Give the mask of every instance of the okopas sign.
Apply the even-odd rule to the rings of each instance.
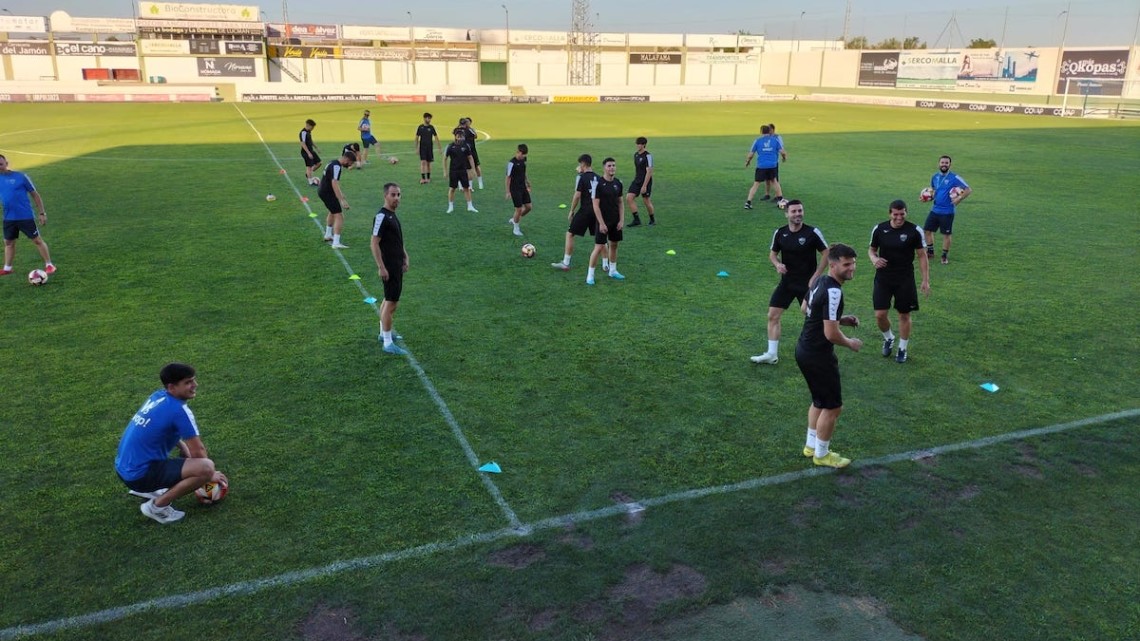
[[[1067,86],[1069,94],[1121,95],[1128,67],[1129,50],[1093,50],[1077,51],[1065,50],[1062,55],[1057,93],[1064,93]],[[1076,78],[1082,80],[1066,82],[1071,78]],[[1106,80],[1112,82],[1099,82]]]

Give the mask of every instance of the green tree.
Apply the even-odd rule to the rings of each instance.
[[[902,47],[905,50],[909,50],[926,49],[928,44],[924,41],[920,42],[919,37],[908,37],[904,39]]]
[[[862,50],[871,48],[868,39],[864,36],[857,36],[846,42],[846,49],[855,49]]]
[[[901,49],[901,42],[896,38],[892,37],[883,40],[873,46],[874,49],[886,50],[895,49]]]
[[[988,49],[997,47],[997,42],[992,39],[975,38],[971,40],[967,48],[974,49]]]

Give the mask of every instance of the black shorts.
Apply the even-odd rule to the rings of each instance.
[[[474,143],[471,146],[471,155],[475,166],[478,167],[480,166],[480,160],[478,154],[477,149]]]
[[[758,168],[755,169],[755,182],[764,182],[770,180],[778,180],[778,167],[772,168]]]
[[[159,489],[170,488],[182,480],[182,471],[185,459],[180,457],[153,461],[149,464],[146,473],[141,478],[129,481],[120,478],[128,488],[137,492],[153,492]]]
[[[584,236],[588,231],[590,235],[596,235],[597,231],[597,220],[593,211],[586,209],[580,209],[572,218],[568,230],[568,232],[575,236]]]
[[[792,300],[796,300],[802,303],[808,292],[807,279],[800,283],[789,283],[787,278],[782,278],[770,297],[769,307],[787,309],[790,307]]]
[[[434,161],[434,150],[431,146],[425,147],[421,146],[419,150],[419,157],[421,161],[432,162]]]
[[[952,235],[952,230],[954,219],[954,214],[936,214],[931,211],[926,220],[923,229],[929,232],[939,231],[944,235]]]
[[[805,351],[797,344],[795,355],[797,364],[807,383],[814,407],[822,409],[837,409],[842,407],[842,397],[840,377],[837,358],[834,353],[820,353]]]
[[[402,262],[399,266],[385,265],[389,275],[389,279],[383,282],[384,296],[384,300],[395,302],[399,302],[402,291],[403,273],[404,275]]]
[[[530,192],[524,188],[520,190],[511,190],[511,196],[514,207],[519,208],[523,207],[524,205],[531,204],[531,199]]]
[[[598,228],[595,233],[595,244],[601,245],[610,242],[619,242],[623,240],[623,231],[616,229],[618,220],[611,221],[606,221],[606,226],[608,231],[604,233]]]
[[[39,231],[34,219],[23,219],[19,220],[5,220],[3,223],[3,238],[8,241],[12,241],[17,239],[20,232],[24,233],[26,237],[33,239],[39,236]]]
[[[342,214],[343,212],[342,205],[335,195],[319,195],[320,198],[331,215],[332,214]]]
[[[321,164],[321,160],[318,154],[313,152],[311,157],[307,155],[302,151],[300,154],[304,163],[306,167],[319,167]]]
[[[462,171],[461,173],[449,172],[449,185],[452,189],[460,187],[466,190],[470,188],[470,180],[466,171]]]
[[[919,310],[917,289],[913,273],[894,276],[878,274],[874,278],[872,299],[874,311],[888,310],[893,297],[895,304],[895,309],[900,313],[908,313]]]
[[[643,183],[641,180],[635,179],[631,184],[627,193],[632,194],[636,196],[643,195],[650,198],[652,189],[652,179],[650,179],[644,190],[644,194],[642,194],[642,189]]]

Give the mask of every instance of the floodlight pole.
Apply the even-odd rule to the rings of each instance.
[[[1058,52],[1058,57],[1055,76],[1059,88],[1061,80],[1061,70],[1069,20],[1071,13],[1071,8],[1072,0],[1069,0],[1066,10],[1062,11],[1058,16],[1065,15],[1065,20],[1060,45]],[[1068,88],[1066,85],[1065,90],[1066,97],[1068,92]]]

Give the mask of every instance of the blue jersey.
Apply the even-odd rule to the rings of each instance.
[[[34,219],[34,212],[29,199],[29,194],[36,191],[31,179],[24,173],[16,171],[0,172],[0,201],[3,207],[3,220],[10,221]]]
[[[756,167],[761,169],[770,168],[774,168],[778,166],[780,151],[784,148],[778,136],[764,135],[756,139],[751,149],[752,153],[757,155]]]
[[[956,187],[967,190],[968,185],[962,178],[952,172],[943,173],[937,172],[931,177],[931,187],[934,191],[934,195],[931,212],[935,214],[951,215],[955,213],[955,207],[950,197],[950,191]]]
[[[172,396],[165,389],[154,392],[130,420],[122,436],[115,461],[116,472],[126,481],[136,480],[144,476],[150,463],[159,460],[164,460],[179,441],[198,437],[199,433],[193,413],[184,401]]]

